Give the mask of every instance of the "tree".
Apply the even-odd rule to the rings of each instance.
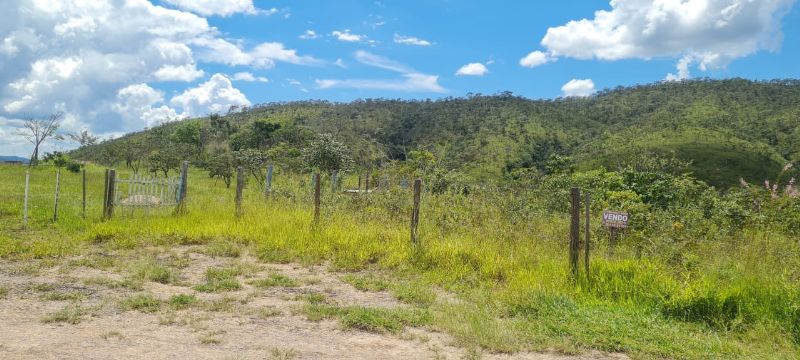
[[[24,121],[23,125],[18,134],[33,144],[34,146],[30,161],[30,166],[35,166],[38,162],[39,147],[47,140],[52,137],[57,139],[61,137],[55,134],[59,127],[64,114],[63,112],[57,112],[52,114],[46,119],[39,119],[29,118]]]
[[[244,170],[248,172],[261,184],[263,183],[265,175],[260,172],[265,166],[268,160],[268,157],[264,151],[253,149],[246,149],[244,150],[234,151],[233,154],[236,166],[242,166]]]
[[[132,169],[134,173],[138,173],[140,164],[150,152],[150,149],[147,143],[140,137],[132,137],[132,138],[120,141],[118,144],[119,148],[118,151],[118,155],[121,156],[124,161],[126,166]]]
[[[181,158],[178,152],[168,148],[155,151],[148,156],[148,160],[149,170],[152,172],[162,172],[166,178],[170,170],[177,169],[181,164]]]
[[[68,137],[79,144],[81,148],[82,147],[93,145],[97,144],[98,140],[98,137],[93,135],[86,129],[85,129],[78,133],[68,133]]]
[[[69,171],[74,173],[78,173],[81,168],[81,164],[74,161],[67,155],[59,151],[55,151],[50,153],[46,153],[43,158],[43,162],[51,163],[58,168],[65,168]]]
[[[234,159],[232,155],[229,151],[222,150],[214,153],[208,159],[205,166],[208,171],[211,178],[218,178],[222,179],[227,187],[230,187],[233,175],[234,165]]]
[[[320,134],[316,140],[311,142],[310,146],[303,151],[303,158],[306,164],[307,168],[320,171],[324,173],[329,173],[333,171],[347,171],[352,165],[353,161],[346,146],[342,143],[335,140],[331,134]]]
[[[203,144],[202,123],[195,120],[188,120],[178,125],[169,137],[172,142],[182,144],[188,144],[202,149]]]
[[[434,155],[430,152],[426,150],[420,149],[418,150],[413,150],[408,153],[407,164],[411,173],[418,175],[424,174],[433,167],[436,163],[436,159]]]
[[[248,126],[242,129],[231,137],[230,143],[233,150],[238,150],[250,148],[262,149],[269,147],[272,143],[274,133],[280,129],[281,129],[281,125],[277,123],[272,123],[265,119],[255,121]]]

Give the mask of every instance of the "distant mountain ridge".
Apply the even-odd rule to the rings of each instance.
[[[26,158],[17,156],[0,156],[0,162],[12,162],[20,161],[24,163],[28,163],[30,159]]]

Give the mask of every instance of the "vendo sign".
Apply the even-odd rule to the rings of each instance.
[[[614,228],[618,229],[623,228],[627,228],[628,224],[629,216],[627,213],[618,211],[604,210],[603,214],[602,223],[603,226],[609,228]]]

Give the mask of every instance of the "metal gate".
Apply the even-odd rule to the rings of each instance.
[[[138,174],[133,174],[130,178],[126,179],[120,178],[114,180],[114,197],[113,202],[114,206],[120,206],[146,208],[168,206],[176,206],[179,202],[179,198],[181,186],[181,177],[161,178],[154,176],[146,176]]]

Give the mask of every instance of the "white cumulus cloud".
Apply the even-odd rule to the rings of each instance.
[[[596,11],[593,19],[572,20],[561,26],[549,28],[541,43],[547,50],[550,56],[583,59],[617,60],[634,58],[645,59],[660,57],[676,57],[681,59],[679,73],[672,77],[688,76],[688,65],[695,64],[701,70],[723,67],[731,61],[751,54],[762,49],[771,50],[778,48],[781,42],[780,20],[787,12],[795,0],[659,0],[655,1],[635,0],[611,0],[611,10]]]
[[[487,67],[482,63],[469,63],[464,65],[457,70],[455,74],[459,76],[483,76],[489,72]]]
[[[232,106],[249,106],[250,102],[243,93],[233,86],[230,79],[221,74],[214,74],[208,81],[197,86],[198,87],[188,89],[182,93],[173,97],[170,101],[171,105],[181,107],[188,116],[198,116],[209,113],[216,113],[225,112]]]
[[[164,65],[153,73],[154,77],[159,81],[176,81],[191,82],[205,75],[204,71],[197,69],[195,64],[185,64],[183,65]]]
[[[567,97],[586,97],[592,95],[595,91],[595,86],[594,82],[590,79],[573,79],[563,85],[561,89],[564,96]]]
[[[233,87],[218,86],[216,99],[208,102],[188,100],[192,92],[173,103],[165,101],[160,91],[154,88],[164,81],[193,82],[206,76],[202,65],[209,63],[257,68],[268,68],[280,63],[303,65],[319,65],[323,62],[277,42],[249,43],[240,40],[222,38],[220,30],[210,25],[206,19],[198,14],[227,14],[225,9],[185,11],[176,5],[159,6],[148,0],[61,0],[57,1],[5,0],[0,32],[0,118],[18,119],[28,115],[41,116],[57,111],[65,112],[65,127],[85,128],[102,136],[134,131],[161,121],[203,112],[217,104],[246,104],[245,96]],[[213,5],[240,6],[238,12],[249,12],[251,1],[192,1],[193,6]],[[0,147],[16,154],[27,152],[11,146],[12,140],[2,136]],[[5,134],[12,134],[16,131],[8,123],[0,125]],[[275,11],[255,9],[260,13],[269,14]],[[152,90],[161,96],[154,99]],[[184,103],[190,108],[181,109]]]
[[[545,53],[537,50],[538,51],[533,51],[519,61],[519,64],[524,67],[532,68],[543,65],[547,63],[555,60]]]
[[[127,86],[119,90],[116,96],[116,101],[112,107],[114,111],[120,114],[124,120],[135,123],[141,122],[150,127],[163,123],[178,120],[186,116],[182,114],[179,114],[173,109],[163,104],[164,100],[163,96],[163,92],[157,90],[144,83]]]
[[[222,16],[229,16],[237,13],[256,14],[259,12],[254,5],[252,0],[164,0],[168,3],[180,9],[190,11],[205,16],[211,16],[215,15]]]
[[[276,42],[270,42],[262,43],[249,50],[243,49],[243,45],[218,38],[199,38],[191,41],[194,44],[205,48],[199,52],[200,59],[210,62],[216,62],[226,64],[232,66],[240,66],[244,65],[260,68],[270,68],[274,67],[277,61],[300,65],[321,65],[323,62],[311,56],[303,55],[299,55],[295,49],[287,49],[282,43]]]

